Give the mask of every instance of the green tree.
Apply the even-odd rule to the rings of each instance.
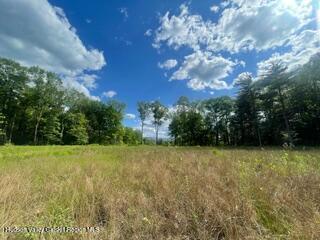
[[[156,138],[156,144],[158,144],[158,137],[159,129],[163,123],[166,117],[168,110],[165,106],[163,106],[158,100],[156,101],[155,101],[150,104],[151,110],[153,117],[153,123],[155,128]]]
[[[30,120],[34,127],[33,134],[33,143],[38,145],[38,138],[40,123],[44,123],[46,121],[52,121],[47,119],[54,112],[59,112],[62,107],[63,94],[62,87],[62,83],[60,79],[53,73],[45,71],[37,67],[30,68],[28,73],[31,80],[31,84],[29,88],[27,93],[28,103],[28,112],[31,119]]]
[[[287,66],[280,61],[270,63],[265,69],[262,79],[258,81],[257,86],[261,88],[266,100],[267,97],[272,103],[272,107],[276,109],[281,115],[283,119],[284,125],[284,132],[282,133],[285,143],[286,141],[289,145],[293,145],[293,138],[294,134],[291,129],[289,116],[290,112],[288,108],[288,99],[289,99],[288,95],[289,91],[288,92],[290,82],[289,81],[292,73],[288,72]],[[277,113],[273,112],[273,116]]]
[[[215,145],[219,145],[222,139],[225,145],[230,145],[230,129],[231,117],[234,112],[234,100],[227,96],[223,97],[216,98],[205,101],[203,105],[206,113],[205,115],[205,119],[207,131],[209,136],[208,137],[211,143],[215,140]]]
[[[169,130],[170,134],[174,139],[174,143],[177,145],[188,145],[192,146],[197,145],[206,145],[207,141],[205,131],[205,124],[203,116],[199,108],[199,102],[190,102],[188,98],[183,96],[179,98],[179,99],[175,105],[176,111],[171,117],[171,122],[169,125]]]
[[[45,117],[45,121],[43,121],[43,128],[42,133],[43,139],[43,143],[48,145],[49,144],[61,144],[61,122],[58,114],[53,112],[54,113],[47,113],[49,114]]]
[[[137,107],[137,109],[139,113],[139,117],[141,121],[141,144],[143,144],[143,138],[145,122],[150,113],[150,104],[146,102],[140,101],[142,102],[138,102]]]
[[[141,139],[141,132],[128,127],[127,127],[123,129],[125,130],[124,131],[123,142],[126,144],[131,145],[135,145],[139,144],[139,143]]]
[[[65,124],[63,136],[63,140],[64,144],[75,145],[84,145],[88,143],[89,136],[87,130],[88,122],[84,114],[80,113],[75,113],[69,112],[65,114]]]
[[[237,122],[240,129],[240,136],[241,136],[240,140],[242,144],[246,143],[251,144],[262,146],[261,132],[259,120],[258,103],[257,104],[259,97],[258,92],[254,87],[252,74],[248,73],[243,73],[238,79],[236,85],[239,89],[237,98],[235,103],[236,107],[235,114],[236,114],[235,118]]]
[[[121,143],[123,135],[122,123],[123,115],[124,105],[113,101],[111,102],[105,103],[88,99],[84,99],[78,102],[78,104],[71,109],[71,111],[83,113],[86,117],[89,122],[88,125],[89,141],[90,143],[107,144],[112,144]]]
[[[4,129],[3,128],[4,133],[7,137],[9,143],[12,141],[13,133],[16,126],[17,118],[19,114],[22,110],[21,103],[24,97],[26,85],[28,82],[27,73],[27,69],[19,64],[11,60],[0,58],[0,110],[5,117],[3,125]]]
[[[297,133],[297,143],[302,144],[306,144],[315,145],[320,144],[320,53],[311,58],[309,62],[302,67],[292,79],[292,81],[288,104],[292,115],[291,122],[293,130]]]
[[[198,112],[193,109],[190,110],[185,112],[180,113],[174,118],[177,119],[179,124],[175,127],[178,132],[178,142],[182,145],[192,146],[199,145],[206,145],[204,133],[205,126],[203,116]],[[174,126],[170,124],[169,127],[171,134],[175,132],[172,132]]]
[[[1,111],[0,113],[0,145],[3,145],[5,142],[5,134],[4,127],[5,119],[4,115],[2,115]]]

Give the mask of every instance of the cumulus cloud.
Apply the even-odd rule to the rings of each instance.
[[[129,9],[122,7],[124,8],[120,8],[119,10],[122,15],[123,15],[124,19],[125,22],[129,17],[128,10]]]
[[[312,6],[309,0],[299,2],[293,1],[296,5],[290,6],[283,4],[287,1],[277,1],[271,0],[267,1],[263,0],[233,0],[238,5],[224,10],[220,19],[217,25],[217,30],[219,34],[219,39],[223,43],[223,47],[232,52],[237,52],[241,50],[255,50],[259,51],[281,46],[288,42],[295,33],[304,26],[311,21]],[[215,45],[209,47],[209,49],[215,50]]]
[[[181,67],[177,71],[172,74],[171,80],[188,80],[188,86],[195,90],[202,90],[206,88],[215,89],[228,89],[230,86],[223,79],[227,77],[231,72],[232,74],[234,67],[239,63],[224,58],[221,56],[216,56],[209,52],[198,51],[186,57]]]
[[[219,11],[220,7],[215,5],[214,5],[210,7],[210,11],[214,12],[212,13],[217,13]]]
[[[305,64],[309,61],[312,56],[320,52],[320,40],[319,36],[320,34],[320,30],[306,30],[293,37],[290,42],[291,47],[291,51],[286,52],[281,54],[277,52],[272,55],[271,57],[265,60],[258,63],[258,74],[257,72],[258,77],[263,74],[270,64],[277,62],[281,62],[288,66],[288,71],[292,71]]]
[[[170,59],[164,62],[165,63],[160,63],[158,64],[159,68],[169,70],[177,66],[178,63],[177,60],[173,59]]]
[[[182,4],[178,15],[172,15],[169,11],[160,18],[160,26],[155,30],[154,47],[159,48],[166,46],[176,51],[183,47],[189,48],[194,52],[187,56],[178,70],[171,76],[171,80],[187,80],[190,88],[197,90],[206,88],[217,89],[230,88],[234,85],[228,85],[224,79],[230,75],[236,65],[246,66],[245,62],[235,58],[236,54],[251,52],[257,53],[268,50],[276,51],[281,47],[286,47],[287,52],[274,53],[272,57],[260,63],[258,67],[260,68],[269,61],[280,59],[292,69],[307,62],[312,55],[319,51],[319,32],[310,29],[309,23],[314,20],[312,5],[312,0],[306,0],[302,1],[294,0],[229,0],[223,2],[218,6],[212,6],[211,10],[215,12],[222,10],[221,17],[215,22],[203,19],[200,14],[191,14],[187,5]],[[229,55],[228,59],[224,58],[225,54]]]
[[[221,7],[222,8],[226,8],[229,4],[230,6],[230,1],[222,1],[220,5]]]
[[[153,46],[156,48],[160,48],[162,43],[166,42],[168,46],[173,48],[177,50],[182,46],[186,46],[190,47],[195,50],[199,50],[201,44],[205,45],[213,39],[216,35],[214,31],[215,27],[213,23],[209,21],[205,22],[200,15],[190,15],[188,7],[185,5],[181,5],[180,9],[181,11],[180,15],[177,16],[173,15],[172,17],[168,11],[160,20],[160,27],[156,31],[155,42],[154,40]]]
[[[149,37],[152,36],[152,29],[148,29],[145,33],[144,35]]]
[[[235,86],[242,81],[247,79],[249,78],[254,79],[253,74],[249,72],[242,72],[242,74],[241,72],[233,82],[232,85]]]
[[[97,77],[94,74],[88,81],[88,72],[101,69],[106,63],[103,52],[96,49],[88,49],[83,43],[77,33],[75,28],[69,22],[63,9],[53,6],[46,0],[22,0],[8,1],[0,1],[0,56],[10,58],[20,62],[25,65],[30,66],[36,65],[57,73],[62,76],[67,81],[66,85],[74,86],[76,89],[80,83],[75,82],[80,77],[79,81],[90,82],[91,88],[95,84],[91,81]],[[86,71],[87,75],[83,75]]]
[[[79,79],[85,87],[89,89],[95,89],[97,85],[96,82],[96,81],[98,78],[98,76],[94,74],[83,74],[78,77],[78,81]]]
[[[110,90],[112,91],[103,92],[103,96],[107,97],[108,98],[112,98],[116,96],[117,94],[117,92]]]
[[[298,2],[292,6],[286,6],[285,1],[265,0],[233,0],[231,7],[225,8],[219,21],[215,23],[210,20],[205,20],[199,15],[191,15],[186,5],[181,5],[181,11],[178,16],[172,15],[168,12],[160,19],[160,27],[157,29],[154,44],[158,49],[164,41],[171,48],[178,49],[182,46],[187,46],[195,50],[204,49],[216,52],[226,50],[233,53],[241,51],[254,50],[260,51],[283,45],[289,41],[294,34],[312,20],[311,17],[312,9],[310,0]]]
[[[96,96],[94,96],[90,93],[89,89],[78,81],[76,81],[73,77],[65,76],[63,80],[63,86],[67,88],[72,88],[76,90],[81,93],[82,93],[89,98],[93,99],[94,100],[100,101],[100,97]]]

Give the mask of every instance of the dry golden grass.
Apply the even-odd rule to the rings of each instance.
[[[0,227],[15,226],[27,226],[50,227],[63,226],[78,227],[95,226],[101,229],[97,233],[42,233],[0,233],[0,239],[154,239],[201,239],[320,239],[320,150],[285,151],[280,149],[231,149],[152,147],[104,147],[96,146],[74,147],[55,147],[0,147]]]

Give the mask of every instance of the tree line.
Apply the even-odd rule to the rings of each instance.
[[[271,63],[257,80],[249,73],[242,73],[235,82],[238,92],[235,98],[229,96],[225,96],[199,101],[191,101],[186,97],[181,97],[170,111],[159,102],[139,102],[138,107],[142,124],[141,132],[148,115],[153,116],[157,142],[158,129],[165,119],[170,119],[169,132],[173,145],[189,146],[200,145],[204,146],[223,145],[243,146],[248,145],[256,146],[269,145],[320,145],[320,53],[311,58],[309,62],[294,71],[289,71],[286,65],[279,61]]]
[[[198,101],[191,101],[186,97],[181,97],[170,110],[159,101],[145,102],[139,102],[137,108],[141,122],[141,131],[122,126],[125,105],[116,101],[103,102],[94,100],[75,90],[63,87],[61,79],[55,74],[44,70],[38,67],[25,67],[11,60],[0,58],[0,143],[27,144],[41,145],[54,144],[78,145],[87,144],[142,144],[150,143],[150,139],[144,138],[145,126],[151,123],[154,127],[155,141],[159,145],[162,141],[159,137],[159,131],[165,121],[169,122],[169,133],[170,139],[165,140],[173,145],[190,146],[199,145],[203,146],[222,145],[238,146],[245,145],[251,145],[255,146],[288,144],[320,145],[320,54],[312,57],[308,63],[294,71],[288,71],[287,67],[281,62],[273,62],[257,80],[249,73],[242,73],[234,83],[238,91],[235,97],[225,96]]]
[[[136,144],[140,142],[140,132],[122,126],[123,113],[125,105],[115,101],[110,101],[106,103],[93,100],[75,90],[64,88],[61,79],[55,74],[44,70],[38,67],[33,67],[27,68],[11,60],[5,59],[0,59],[0,143],[27,144],[41,145],[54,144],[75,144],[79,145],[88,144],[117,144],[121,143],[132,144]]]

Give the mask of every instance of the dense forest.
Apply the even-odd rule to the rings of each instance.
[[[141,132],[122,125],[125,105],[115,101],[102,102],[91,99],[73,89],[64,88],[61,79],[55,74],[36,67],[27,68],[11,60],[5,59],[0,59],[0,143],[45,145],[46,144],[64,144],[68,145],[79,144],[133,144],[146,143],[143,134],[146,121],[151,119],[154,126],[156,143],[163,142],[158,137],[159,130],[164,121],[169,121],[170,143],[183,146],[192,145],[210,146],[215,145],[251,145],[255,146],[270,145],[320,145],[320,54],[312,57],[308,63],[294,71],[288,71],[287,66],[280,62],[273,63],[259,78],[255,78],[249,73],[243,73],[233,82],[239,91],[235,98],[226,96],[199,101],[191,101],[186,97],[181,97],[170,110],[158,101],[138,103],[138,110],[141,122]]]
[[[0,59],[0,134],[2,143],[25,144],[43,145],[46,144],[91,144],[95,143],[100,144],[115,144],[122,143],[135,144],[140,138],[140,133],[129,128],[124,128],[122,124],[124,105],[115,101],[110,101],[106,103],[93,100],[78,92],[76,90],[64,88],[61,79],[55,74],[36,67],[27,68],[22,66],[15,62],[7,59]]]

